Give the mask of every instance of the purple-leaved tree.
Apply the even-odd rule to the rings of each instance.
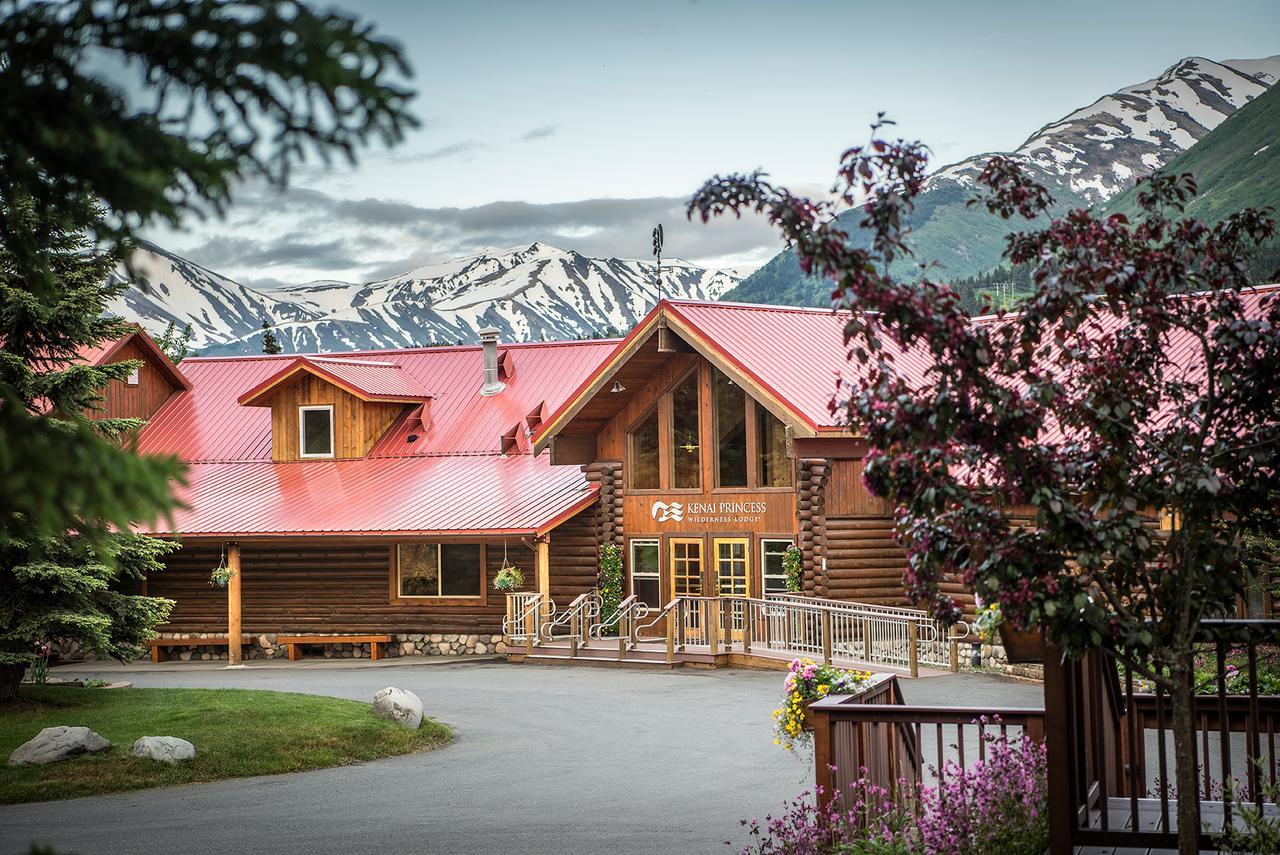
[[[898,537],[908,556],[906,591],[946,621],[960,618],[960,605],[940,589],[945,577],[958,577],[1020,628],[1041,627],[1067,657],[1101,648],[1170,693],[1175,745],[1180,853],[1196,853],[1196,776],[1193,711],[1195,634],[1201,618],[1229,610],[1254,571],[1241,535],[1252,525],[1275,524],[1280,444],[1280,293],[1248,288],[1244,260],[1255,245],[1273,235],[1274,223],[1267,211],[1243,210],[1212,226],[1180,215],[1196,188],[1190,176],[1155,175],[1142,183],[1137,221],[1076,209],[1042,227],[1010,234],[1005,255],[1011,264],[1032,264],[1034,291],[1015,312],[976,322],[926,264],[912,278],[893,275],[894,262],[912,258],[906,219],[926,180],[927,151],[917,142],[879,139],[879,120],[870,143],[844,153],[831,201],[803,199],[769,183],[761,173],[712,178],[692,199],[688,214],[703,218],[751,210],[765,214],[794,248],[804,272],[830,278],[834,308],[847,313],[846,342],[858,367],[835,406],[846,407],[852,427],[871,442],[865,482],[896,507]],[[996,157],[985,166],[975,201],[997,216],[1034,219],[1047,211],[1052,198],[1011,160]],[[835,213],[850,205],[861,209],[858,225],[872,237],[867,247],[854,246]],[[928,357],[933,367],[921,380],[898,370],[893,355],[905,350]],[[1167,514],[1169,532],[1152,531],[1150,512]]]

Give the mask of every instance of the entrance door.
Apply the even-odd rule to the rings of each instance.
[[[750,597],[749,539],[745,538],[714,538],[713,545],[715,557],[716,591],[719,596],[730,597]]]
[[[703,540],[699,538],[671,538],[669,542],[672,591],[673,598],[682,596],[699,597],[703,595]],[[680,638],[682,643],[695,644],[706,643],[706,624],[703,614],[707,601],[693,601],[684,603],[680,613]]]
[[[745,598],[750,597],[750,543],[748,538],[714,538],[713,543],[715,582],[715,591],[720,597]],[[743,603],[725,602],[719,610],[721,637],[727,642],[741,641],[745,623],[745,610],[749,604]]]

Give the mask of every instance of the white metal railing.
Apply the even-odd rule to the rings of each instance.
[[[597,592],[593,590],[577,596],[564,611],[559,613],[552,612],[547,620],[542,624],[540,638],[547,641],[568,640],[575,654],[577,645],[586,643],[589,638],[592,627],[599,618],[601,607],[601,601]]]
[[[711,653],[736,652],[786,658],[809,657],[825,662],[841,661],[849,663],[904,669],[915,675],[920,666],[958,667],[958,640],[968,634],[968,625],[961,623],[948,632],[946,627],[922,610],[774,593],[765,598],[678,596],[656,612],[632,595],[627,597],[609,614],[603,614],[599,593],[593,590],[576,598],[563,612],[556,612],[554,603],[535,594],[509,594],[509,613],[516,616],[504,624],[510,638],[530,642],[528,626],[536,627],[536,641],[569,641],[572,655],[577,655],[578,648],[617,630],[619,658],[643,642],[665,636],[668,659],[690,648],[707,648]]]
[[[507,594],[507,613],[503,623],[503,633],[509,641],[528,641],[537,637],[541,612],[549,611],[554,614],[555,605],[553,601],[544,598],[540,592],[516,592]]]

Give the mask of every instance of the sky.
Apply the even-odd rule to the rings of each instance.
[[[1220,60],[1280,54],[1280,3],[1275,0],[1048,2],[918,0],[914,3],[708,0],[557,2],[364,0],[331,4],[373,22],[378,34],[400,41],[414,70],[414,111],[422,123],[398,148],[365,150],[357,167],[306,165],[285,193],[254,185],[241,186],[226,217],[147,235],[158,244],[248,285],[267,288],[319,279],[370,282],[420,265],[537,240],[593,256],[648,257],[651,226],[664,223],[667,254],[708,266],[749,270],[782,248],[777,234],[759,219],[687,223],[684,202],[711,175],[764,168],[775,182],[816,195],[828,188],[842,150],[864,141],[878,110],[896,121],[900,135],[928,143],[938,166],[984,152],[1014,149],[1041,126],[1123,86],[1148,80],[1187,55]]]

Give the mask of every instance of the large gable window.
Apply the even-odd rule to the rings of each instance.
[[[659,421],[656,408],[645,416],[630,435],[630,462],[629,485],[632,489],[649,490],[656,490],[660,488]]]
[[[398,582],[399,596],[405,598],[477,598],[483,594],[483,550],[480,544],[452,543],[413,543],[397,545]]]
[[[299,408],[300,457],[334,457],[333,407],[329,405],[322,406],[304,406]]]
[[[757,403],[755,407],[756,415],[756,442],[758,462],[758,484],[762,487],[788,487],[792,485],[792,463],[788,456],[785,424],[764,407]]]
[[[713,377],[713,386],[715,425],[717,487],[747,487],[748,481],[746,397],[744,390],[717,369]]]
[[[673,447],[672,452],[672,487],[679,489],[697,489],[701,483],[701,469],[698,376],[694,371],[673,389],[672,396]]]

